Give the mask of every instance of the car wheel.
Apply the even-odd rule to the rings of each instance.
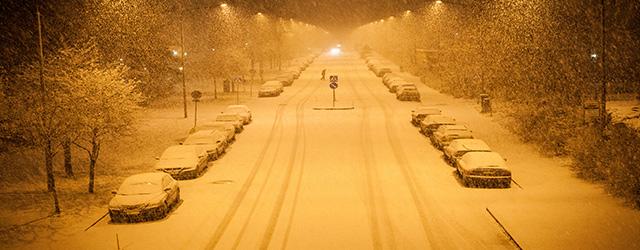
[[[117,216],[114,216],[110,215],[111,222],[114,223],[122,223],[123,221],[122,219]]]
[[[174,206],[175,206],[179,203],[181,199],[180,194],[180,189],[178,188],[176,192],[177,192],[176,197],[174,201],[173,207]]]
[[[168,207],[166,203],[159,209],[158,214],[157,213],[156,219],[161,219],[165,217],[166,217],[168,211]]]

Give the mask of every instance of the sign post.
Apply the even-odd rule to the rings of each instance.
[[[338,76],[336,75],[331,75],[330,78],[330,82],[329,86],[332,90],[333,92],[333,108],[335,108],[336,97],[335,96],[335,89],[338,88]]]
[[[194,105],[194,129],[196,128],[197,124],[197,105],[199,101],[199,100],[202,96],[202,93],[199,91],[195,90],[191,92],[191,95],[193,99]]]

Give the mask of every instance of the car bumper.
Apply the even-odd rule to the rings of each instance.
[[[503,187],[501,186],[510,187],[511,180],[511,176],[486,176],[472,175],[468,175],[463,177],[466,179],[467,183],[474,184],[481,184],[487,186],[492,186],[490,187],[496,186]]]
[[[260,97],[272,97],[277,96],[281,93],[279,92],[259,92],[258,95]]]
[[[158,170],[166,173],[172,176],[173,178],[178,179],[193,179],[197,177],[198,173],[197,169],[174,170],[170,169],[158,169]]]
[[[120,209],[109,209],[109,215],[112,221],[117,222],[121,222],[128,221],[126,222],[142,221],[154,219],[158,219],[161,214],[162,216],[163,210],[163,206],[157,206],[155,207],[149,207],[142,209],[138,209],[128,210],[124,208]]]

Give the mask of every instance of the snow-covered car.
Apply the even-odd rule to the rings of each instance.
[[[238,133],[242,132],[243,128],[243,118],[236,114],[227,114],[223,113],[218,115],[217,114],[215,121],[218,122],[225,122],[234,125],[236,133]]]
[[[467,152],[460,159],[456,161],[456,168],[462,179],[463,184],[467,186],[479,184],[485,184],[491,186],[499,186],[510,187],[512,174],[505,161],[497,152]]]
[[[366,63],[369,69],[373,70],[373,68],[377,65],[381,64],[381,63],[380,59],[376,58],[370,58]]]
[[[451,164],[455,166],[455,162],[461,157],[465,154],[469,152],[492,152],[491,148],[482,140],[478,139],[456,139],[451,141],[451,143],[443,148],[444,156],[445,160]]]
[[[395,93],[401,88],[412,88],[417,89],[417,88],[414,83],[406,82],[399,82],[399,84],[394,84],[389,86],[389,92],[394,93]]]
[[[388,73],[383,76],[382,81],[385,86],[388,86],[391,81],[394,80],[404,80],[401,76],[395,73]]]
[[[377,67],[373,67],[373,70],[377,77],[383,77],[385,74],[390,73],[392,72],[391,68],[387,66],[381,66]]]
[[[229,144],[235,140],[235,128],[233,124],[222,122],[209,122],[202,125],[200,125],[197,129],[197,131],[206,130],[214,130],[222,132],[225,136],[225,138],[227,142],[227,144]]]
[[[397,88],[399,86],[408,82],[404,81],[405,80],[394,80],[392,81],[391,81],[387,87],[388,87],[388,91],[391,93],[395,93],[395,91]]]
[[[248,124],[252,121],[252,117],[251,110],[245,105],[228,105],[225,110],[224,113],[231,114],[238,114],[239,116],[243,118],[243,124]]]
[[[396,92],[396,98],[401,101],[415,101],[420,102],[421,98],[420,99],[420,94],[418,90],[415,86],[408,86],[404,87],[400,87]]]
[[[174,145],[166,149],[156,163],[154,169],[160,171],[170,174],[173,178],[180,179],[188,179],[197,177],[206,169],[208,161],[208,154],[202,147],[194,145]]]
[[[436,148],[441,149],[445,146],[449,145],[452,140],[459,139],[472,139],[473,137],[472,133],[466,126],[462,125],[442,125],[435,131],[431,135],[430,139],[433,144]]]
[[[173,206],[175,206],[180,200],[180,190],[177,181],[168,174],[160,172],[154,172],[152,173],[145,173],[133,175],[125,179],[118,189],[112,192],[115,196],[110,201],[108,206],[109,214],[112,222],[119,222],[145,220],[164,218]]]
[[[442,125],[454,125],[456,124],[455,119],[452,118],[447,116],[441,115],[430,115],[420,122],[420,132],[428,136],[429,136]]]
[[[189,135],[182,143],[182,145],[191,145],[198,146],[207,151],[208,160],[214,160],[219,158],[225,151],[228,144],[227,143],[225,134],[223,132],[214,130],[202,130]]]
[[[411,111],[411,123],[415,126],[419,126],[422,120],[426,117],[430,115],[441,115],[442,111],[439,109],[431,107],[418,107]]]
[[[258,96],[260,97],[279,96],[283,91],[283,83],[279,81],[271,80],[272,81],[268,81],[261,85],[258,92]]]
[[[283,86],[291,86],[295,80],[293,75],[286,73],[284,73],[280,75],[275,77],[274,80],[282,82]]]
[[[407,81],[402,78],[398,77],[394,77],[390,79],[389,79],[385,85],[388,89],[391,89],[393,85],[400,85],[407,82]]]
[[[292,75],[294,79],[298,79],[300,75],[300,71],[294,70],[289,70],[291,71],[287,71],[286,73]]]

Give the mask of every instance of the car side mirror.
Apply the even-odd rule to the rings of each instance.
[[[112,190],[111,193],[112,194],[116,195],[117,193],[117,191],[116,190]]]

